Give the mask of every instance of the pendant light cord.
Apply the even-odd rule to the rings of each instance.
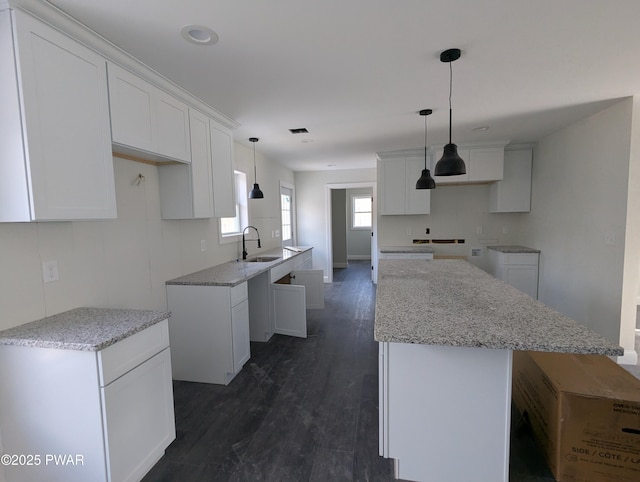
[[[450,71],[450,86],[449,101],[450,113],[449,134],[449,144],[453,143],[452,142],[452,61],[449,61]]]
[[[254,147],[253,151],[254,150],[254,183],[255,185],[257,177],[256,172],[256,167],[255,150],[255,142],[253,142]]]
[[[424,153],[425,171],[427,168],[427,115],[425,115],[425,142]]]

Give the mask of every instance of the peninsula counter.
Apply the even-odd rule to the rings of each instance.
[[[379,377],[380,403],[380,455],[395,459],[395,477],[407,480],[430,481],[455,480],[508,481],[512,351],[519,350],[614,355],[622,355],[622,349],[594,332],[463,260],[380,260],[376,301],[375,338],[380,344]]]

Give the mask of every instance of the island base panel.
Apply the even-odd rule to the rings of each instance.
[[[477,480],[508,481],[512,354],[511,350],[496,350],[462,347],[435,346],[399,343],[382,343],[381,352],[381,393],[380,408],[382,412],[381,448],[385,457],[395,459],[395,477],[404,480],[436,481],[449,480]]]

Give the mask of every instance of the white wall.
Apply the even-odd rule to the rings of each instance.
[[[493,244],[523,244],[533,248],[530,241],[522,237],[521,224],[524,218],[524,213],[489,213],[489,185],[437,186],[431,193],[431,214],[425,215],[397,216],[378,216],[378,246],[400,246],[411,245],[414,239],[465,239],[465,244],[430,244],[436,255],[445,255],[466,256],[468,261],[488,271],[488,256],[485,246]],[[482,248],[482,257],[471,257],[471,248]],[[430,234],[426,234],[426,228],[430,228]]]
[[[523,239],[542,251],[540,265],[539,300],[616,342],[620,341],[621,299],[623,274],[632,110],[632,100],[628,99],[541,140],[534,151],[531,213],[526,216]],[[608,233],[615,237],[615,245],[606,244],[605,237]],[[638,264],[635,256],[636,263],[633,267],[637,277]]]
[[[347,214],[346,225],[347,249],[347,255],[348,259],[371,259],[371,229],[352,229],[353,220],[352,196],[371,196],[373,191],[372,188],[363,188],[355,189],[346,189],[345,209]]]
[[[327,234],[329,227],[327,217],[327,207],[329,202],[327,185],[344,183],[346,185],[357,182],[376,182],[376,169],[369,169],[321,171],[295,172],[297,216],[298,244],[313,246],[313,264],[315,269],[322,269],[327,279],[331,271],[329,252],[327,245]]]
[[[118,211],[118,219],[110,221],[31,223],[0,223],[0,330],[15,326],[80,306],[115,307],[166,310],[165,280],[237,258],[241,249],[238,242],[220,245],[218,241],[218,223],[216,219],[167,221],[160,220],[159,195],[157,167],[114,157]],[[277,164],[264,159],[257,153],[258,180],[266,198],[260,200],[249,200],[249,220],[260,230],[264,249],[280,246],[280,238],[271,238],[271,230],[280,229],[279,180],[293,183],[293,173]],[[246,172],[248,183],[253,183],[253,150],[235,143],[235,167]],[[42,278],[42,261],[58,260],[60,281],[44,284]],[[140,172],[147,180],[138,187],[134,182]],[[207,250],[203,253],[200,249],[200,240],[205,240]],[[252,242],[248,251],[257,249]]]

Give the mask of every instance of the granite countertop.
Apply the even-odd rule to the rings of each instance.
[[[552,309],[463,260],[431,260],[423,263],[401,260],[379,260],[375,323],[375,339],[380,342],[390,342],[500,349],[610,355],[623,355],[622,348],[584,326]]]
[[[82,307],[51,316],[6,330],[0,332],[0,345],[10,345],[28,347],[53,348],[86,351],[99,351],[121,340],[147,328],[170,317],[170,313],[157,311],[126,309],[92,308]]]
[[[265,251],[259,250],[251,254],[248,258],[271,256],[277,256],[279,259],[268,262],[245,262],[241,260],[232,261],[218,265],[170,280],[166,281],[166,285],[187,285],[210,286],[235,286],[271,269],[276,266],[283,263],[288,260],[312,249],[312,247],[294,247],[292,248],[300,251],[294,251],[284,248],[278,248]]]
[[[378,250],[382,253],[432,253],[435,251],[430,246],[424,245],[416,244],[418,245],[404,246],[383,246]]]
[[[504,253],[539,253],[542,251],[535,249],[526,247],[518,245],[503,245],[499,246],[487,246],[487,248],[496,251]]]

